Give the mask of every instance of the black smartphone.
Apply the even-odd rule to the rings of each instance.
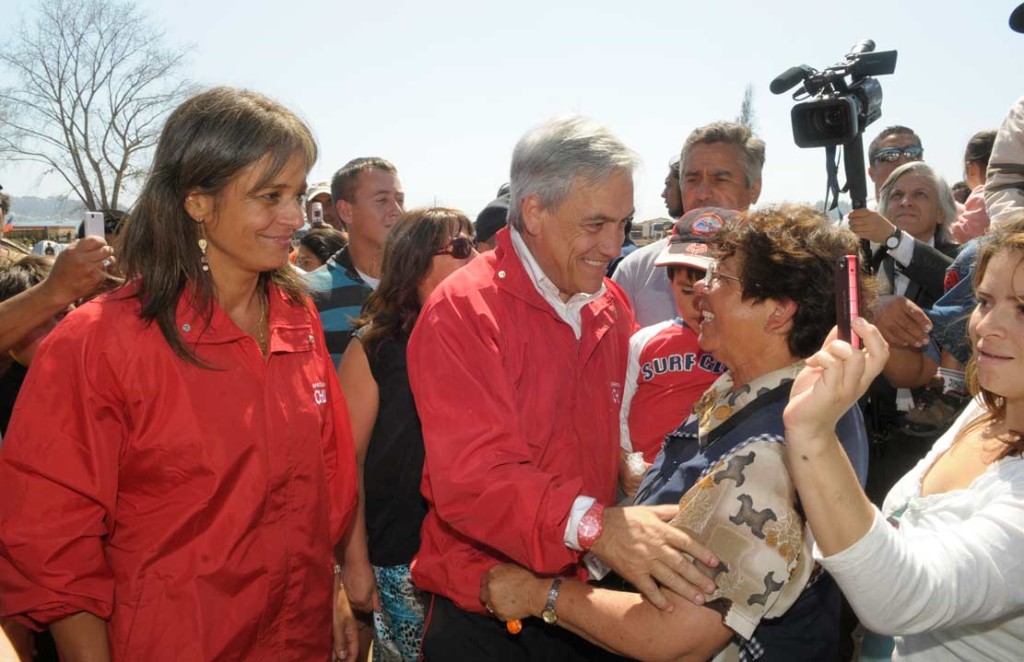
[[[845,255],[837,260],[835,267],[835,299],[838,334],[839,339],[849,342],[854,348],[861,348],[860,339],[851,330],[851,323],[859,314],[859,294],[858,275],[860,268],[859,255]]]

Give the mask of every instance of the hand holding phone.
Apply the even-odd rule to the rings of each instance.
[[[860,268],[859,255],[845,255],[837,260],[835,267],[835,299],[838,334],[839,339],[849,342],[854,348],[859,349],[862,345],[859,337],[850,330],[853,319],[859,316],[859,291],[858,276]]]

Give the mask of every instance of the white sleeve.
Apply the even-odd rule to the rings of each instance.
[[[889,253],[900,266],[904,268],[908,267],[912,262],[915,244],[915,239],[908,233],[904,232],[900,238],[897,247],[889,252]]]
[[[627,453],[634,452],[628,423],[631,402],[637,391],[640,374],[640,360],[643,349],[650,340],[668,324],[673,323],[669,321],[642,328],[635,332],[630,339],[624,390],[620,412],[620,447]]]
[[[821,565],[833,576],[865,627],[882,635],[908,635],[958,626],[988,622],[1020,609],[1024,604],[1024,581],[1020,580],[1024,567],[1024,501],[1021,494],[1024,483],[1024,473],[1018,469],[1016,478],[1003,496],[983,504],[973,516],[959,524],[936,530],[917,530],[909,533],[893,528],[878,511],[872,526],[863,538],[842,552],[819,560]]]
[[[596,500],[592,497],[580,495],[575,499],[570,511],[569,517],[563,537],[563,541],[567,547],[575,551],[582,551],[578,541],[578,529],[581,521],[588,510],[592,507]]]
[[[990,159],[985,189],[985,201],[988,215],[993,227],[1011,222],[1024,210],[1024,97],[1021,97],[1010,109],[997,134]]]

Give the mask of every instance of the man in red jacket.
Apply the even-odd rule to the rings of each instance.
[[[433,595],[422,648],[425,660],[590,660],[606,654],[554,625],[560,576],[586,577],[584,555],[589,551],[663,608],[668,604],[658,584],[699,601],[698,592],[714,588],[682,555],[683,548],[710,562],[710,553],[664,522],[678,509],[614,508],[618,455],[618,422],[630,336],[636,324],[623,291],[604,276],[609,262],[619,255],[625,225],[633,214],[633,172],[637,157],[607,129],[581,117],[552,120],[528,132],[517,145],[512,157],[509,227],[498,232],[498,248],[476,260],[441,284],[424,307],[409,343],[409,375],[423,429],[426,457],[422,489],[430,507],[422,529],[422,543],[411,569],[416,584]],[[527,621],[518,636],[507,635],[504,624],[489,616],[479,598],[481,576],[493,565],[509,559],[553,578],[545,621]]]

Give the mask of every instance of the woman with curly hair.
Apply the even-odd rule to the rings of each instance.
[[[693,413],[668,436],[637,492],[635,503],[650,505],[680,504],[672,524],[691,533],[722,561],[716,568],[704,568],[717,587],[706,600],[670,593],[672,611],[659,610],[629,586],[613,583],[602,589],[568,577],[540,577],[514,564],[497,565],[486,574],[480,600],[501,619],[542,618],[620,655],[641,660],[706,660],[724,651],[724,658],[776,661],[836,659],[838,652],[839,591],[828,577],[814,571],[811,537],[806,536],[800,502],[787,472],[782,415],[793,380],[835,324],[834,288],[836,260],[858,249],[855,235],[831,224],[819,213],[807,207],[783,206],[738,214],[708,241],[714,260],[708,267],[704,280],[695,286],[697,307],[701,312],[698,344],[728,368],[693,406]],[[864,476],[868,443],[860,412],[854,402],[837,415],[829,428]]]

